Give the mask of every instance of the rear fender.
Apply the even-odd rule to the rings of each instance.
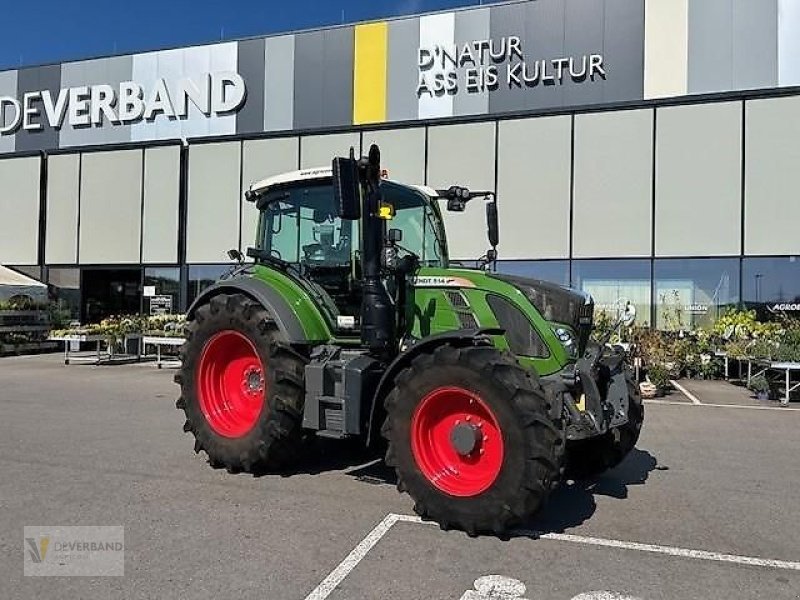
[[[392,388],[396,376],[405,368],[410,365],[411,361],[420,354],[432,352],[435,348],[447,344],[463,347],[473,345],[493,346],[493,343],[490,336],[503,335],[504,330],[495,328],[484,328],[482,329],[465,329],[448,331],[418,340],[411,344],[392,361],[382,376],[371,400],[370,414],[367,435],[367,446],[371,443],[373,431],[380,428],[380,424],[375,422],[382,401]]]
[[[300,321],[288,302],[275,290],[254,277],[235,277],[220,282],[204,290],[194,301],[187,312],[187,319],[192,319],[198,307],[207,303],[214,297],[221,294],[243,294],[261,305],[268,310],[274,319],[279,330],[286,338],[288,342],[302,344],[307,342],[307,337]]]

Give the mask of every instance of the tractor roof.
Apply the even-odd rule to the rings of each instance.
[[[332,178],[332,167],[319,167],[288,172],[267,178],[252,184],[249,189],[250,193],[256,196],[262,196],[268,192],[271,188],[301,182],[317,180],[323,180]],[[438,192],[434,189],[427,186],[405,184],[394,182],[401,185],[405,185],[431,197],[438,197]]]

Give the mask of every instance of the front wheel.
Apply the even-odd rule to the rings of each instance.
[[[498,534],[528,518],[542,506],[559,474],[563,435],[547,414],[550,408],[544,392],[535,375],[522,368],[511,355],[490,347],[455,347],[446,345],[416,357],[398,376],[385,402],[387,415],[382,431],[389,443],[386,462],[397,470],[398,490],[408,492],[415,501],[415,511],[423,517],[436,521],[444,528],[460,528],[470,533],[493,532]]]

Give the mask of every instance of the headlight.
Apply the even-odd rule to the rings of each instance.
[[[578,349],[574,333],[570,329],[559,326],[552,327],[553,331],[567,352],[572,358],[577,357]]]

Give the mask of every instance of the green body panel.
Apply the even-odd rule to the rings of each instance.
[[[524,313],[549,350],[549,357],[543,358],[518,356],[520,363],[542,375],[549,375],[562,369],[572,360],[551,329],[551,324],[543,318],[522,292],[511,284],[492,277],[484,271],[452,268],[423,268],[419,269],[412,292],[414,301],[409,303],[408,312],[409,333],[417,338],[463,328],[458,312],[472,315],[480,328],[499,327],[497,320],[487,301],[487,296],[492,294],[500,296],[511,302]],[[469,307],[454,307],[447,296],[447,292],[460,292],[468,302]],[[504,336],[494,336],[494,343],[498,348],[509,349]]]
[[[312,297],[313,290],[307,289],[290,276],[276,269],[264,265],[256,264],[252,276],[277,291],[280,295],[292,308],[297,315],[303,328],[307,340],[311,343],[326,343],[334,338],[323,314],[325,310],[324,303],[321,299]]]

